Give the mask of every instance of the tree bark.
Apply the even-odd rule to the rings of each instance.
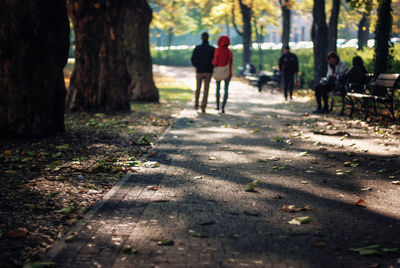
[[[252,33],[251,24],[252,9],[248,6],[241,1],[243,0],[239,0],[240,7],[242,15],[243,23],[243,36],[242,34],[243,42],[243,64],[250,63],[251,55],[251,37]]]
[[[132,100],[155,102],[159,102],[159,97],[158,90],[155,85],[153,80],[152,63],[149,45],[149,26],[152,19],[152,11],[146,0],[139,0],[135,1],[131,1],[126,14],[124,28],[124,33],[126,60],[127,68],[132,81],[131,83],[130,90],[132,93]]]
[[[314,0],[313,13],[312,38],[313,43],[314,65],[314,86],[319,82],[321,78],[325,76],[326,72],[327,65],[326,60],[328,40],[328,28],[326,23],[325,6],[325,0]]]
[[[14,1],[0,0],[0,21],[0,137],[46,137],[64,131],[64,119],[65,87],[63,73],[63,69],[67,62],[69,46],[69,23],[66,9],[65,0],[42,0],[30,1],[26,0]]]
[[[365,12],[363,12],[362,17],[359,23],[358,27],[358,31],[357,35],[358,39],[358,50],[362,50],[367,44],[369,38],[370,20],[369,14]]]
[[[123,35],[124,17],[128,1],[123,0],[119,1],[105,0],[100,1],[96,0],[67,0],[67,4],[68,12],[73,21],[76,40],[75,57],[75,68],[71,78],[70,85],[67,96],[67,107],[69,111],[109,112],[130,111],[129,87],[130,81],[125,62]]]
[[[332,7],[331,14],[329,22],[328,31],[328,51],[336,51],[337,49],[337,35],[338,21],[340,10],[340,0],[332,0]]]
[[[388,68],[389,57],[390,59],[389,46],[390,36],[392,25],[392,17],[391,0],[378,0],[379,4],[377,12],[378,12],[378,19],[375,32],[375,57],[374,76],[377,77],[381,73],[385,73]]]
[[[291,20],[291,9],[287,7],[288,2],[287,0],[283,0],[281,1],[282,17],[282,23],[283,27],[282,36],[282,52],[284,47],[289,45],[290,40]]]

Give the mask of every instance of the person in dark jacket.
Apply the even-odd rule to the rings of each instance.
[[[197,110],[199,106],[199,98],[203,80],[204,84],[203,97],[201,107],[202,112],[205,113],[206,108],[208,99],[208,95],[209,87],[213,71],[213,67],[212,62],[215,48],[209,44],[208,40],[209,36],[205,31],[201,36],[202,41],[201,45],[196,46],[192,54],[191,60],[192,64],[196,69],[196,81],[195,104],[195,109]]]
[[[285,47],[284,48],[284,52],[282,56],[280,57],[279,62],[279,68],[282,73],[283,81],[283,85],[285,100],[287,100],[288,96],[288,92],[291,100],[292,98],[292,94],[294,86],[294,75],[298,73],[299,69],[297,56],[294,54],[290,52],[290,48],[287,46]]]
[[[367,71],[364,65],[362,58],[359,56],[355,56],[352,61],[352,68],[347,72],[345,74],[343,79],[345,83],[351,86],[349,89],[357,91],[361,91],[363,86],[366,82],[366,77]]]

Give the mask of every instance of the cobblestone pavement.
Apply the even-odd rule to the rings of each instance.
[[[317,122],[321,117],[303,115],[307,108],[302,97],[290,103],[283,103],[281,94],[265,92],[259,94],[256,89],[237,81],[232,81],[226,114],[221,114],[214,110],[214,90],[210,92],[210,103],[206,114],[199,114],[192,108],[193,102],[183,111],[175,124],[154,147],[157,156],[148,160],[160,162],[160,167],[151,168],[139,167],[137,172],[126,176],[84,219],[75,226],[67,236],[75,235],[70,242],[60,240],[44,259],[56,262],[58,267],[284,267],[398,267],[399,254],[383,252],[381,256],[363,256],[348,250],[378,244],[380,249],[400,247],[400,186],[394,185],[384,176],[376,173],[366,162],[372,159],[399,166],[399,154],[398,141],[383,148],[375,138],[356,134],[356,129],[345,129],[354,134],[341,141],[336,137],[307,134],[304,124]],[[358,157],[361,163],[354,173],[342,174],[339,169],[345,171],[339,157],[351,159]],[[312,220],[309,224],[294,225],[287,223],[294,218],[308,215]],[[308,206],[312,209],[293,213],[282,211],[283,205],[295,205],[300,208]],[[253,192],[245,192],[245,186],[255,180],[261,180]],[[288,126],[295,126],[305,139],[295,139]],[[129,246],[137,250],[137,254],[124,254],[123,250]],[[359,199],[365,200],[366,207],[354,206]],[[354,153],[356,145],[365,150]]]

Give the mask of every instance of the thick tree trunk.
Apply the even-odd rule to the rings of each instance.
[[[67,0],[67,5],[69,14],[72,19],[74,26],[76,40],[75,57],[75,68],[71,78],[70,85],[67,96],[67,108],[71,111],[86,111],[93,112],[98,111],[107,112],[130,111],[129,87],[130,81],[125,62],[123,35],[124,17],[128,1],[117,1],[109,0],[97,1],[93,0],[89,1],[85,0]]]
[[[312,34],[314,57],[314,85],[319,82],[321,78],[325,76],[326,72],[327,65],[326,61],[328,38],[328,28],[326,23],[325,6],[325,0],[314,0],[313,13],[313,19]]]
[[[375,32],[375,57],[374,76],[377,77],[380,73],[384,73],[387,71],[390,54],[389,51],[389,44],[390,36],[392,25],[392,17],[391,0],[379,0],[378,15],[378,19]]]
[[[63,69],[67,62],[69,45],[69,24],[64,0],[8,1],[0,0],[0,19],[0,137],[45,137],[64,131],[64,119],[65,87],[63,73]]]
[[[369,37],[370,21],[369,14],[365,12],[364,12],[358,26],[358,35],[357,33],[358,41],[358,50],[362,50],[367,44]]]
[[[332,0],[332,7],[331,14],[329,22],[328,31],[328,51],[336,51],[337,49],[337,35],[338,21],[340,10],[340,0]]]
[[[251,37],[252,33],[251,24],[251,15],[252,11],[250,7],[243,3],[242,0],[239,0],[240,7],[242,15],[243,21],[243,36],[242,34],[243,42],[243,64],[250,63],[251,55]]]
[[[282,23],[283,27],[282,36],[282,49],[283,51],[283,47],[288,46],[290,41],[291,20],[291,9],[286,5],[288,5],[288,1],[286,0],[282,0],[281,4],[282,14]]]
[[[149,27],[152,17],[152,11],[146,0],[139,0],[135,1],[131,1],[126,13],[124,29],[124,37],[125,43],[127,68],[132,81],[131,83],[132,99],[140,101],[159,102],[159,97],[158,90],[155,85],[153,80],[152,65],[149,44]]]

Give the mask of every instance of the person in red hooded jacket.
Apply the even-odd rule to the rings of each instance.
[[[229,83],[232,76],[232,72],[233,54],[231,50],[227,47],[230,45],[230,40],[228,36],[222,35],[218,41],[218,48],[215,49],[214,56],[212,63],[215,66],[224,66],[229,65],[230,76],[224,82],[224,96],[222,104],[222,113],[225,113],[225,107],[228,97],[228,93]],[[217,105],[216,109],[219,110],[220,98],[220,93],[221,81],[216,81],[216,105]]]

